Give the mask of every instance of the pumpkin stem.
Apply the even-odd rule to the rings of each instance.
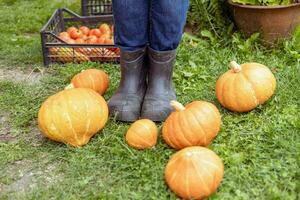
[[[74,85],[72,83],[70,84],[64,88],[66,90],[75,88],[74,87]]]
[[[170,104],[175,110],[180,111],[187,109],[180,103],[174,100],[173,99],[170,103]]]
[[[241,65],[240,65],[235,61],[231,61],[230,64],[231,69],[236,73],[240,72],[242,70]]]

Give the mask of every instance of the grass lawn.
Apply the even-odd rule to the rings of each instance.
[[[42,62],[39,30],[56,8],[66,6],[76,11],[80,10],[78,0],[60,1],[26,0],[0,0],[0,39],[0,130],[0,199],[172,199],[178,199],[165,184],[163,174],[165,166],[169,158],[175,151],[166,145],[160,135],[157,147],[150,150],[139,151],[128,148],[123,136],[129,125],[110,119],[106,127],[81,149],[49,141],[41,136],[37,128],[36,120],[39,107],[47,97],[64,88],[69,82],[72,76],[83,69],[94,67],[104,69],[110,75],[111,85],[104,97],[108,99],[118,85],[120,75],[118,66],[108,64],[100,65],[96,63],[70,64],[65,67],[57,66],[44,69]],[[223,121],[221,131],[209,148],[215,151],[225,163],[225,175],[221,187],[210,199],[234,200],[246,199],[295,200],[300,191],[299,173],[300,155],[300,117],[299,112],[300,100],[300,62],[281,46],[275,49],[265,49],[255,41],[245,41],[236,33],[224,48],[224,42],[217,42],[185,36],[178,51],[174,80],[179,101],[185,103],[195,100],[204,100],[212,102],[220,109]],[[248,113],[238,114],[227,111],[217,102],[214,90],[216,80],[224,72],[228,70],[228,64],[233,59],[241,63],[251,61],[259,62],[269,66],[274,73],[278,83],[276,94],[264,105]]]

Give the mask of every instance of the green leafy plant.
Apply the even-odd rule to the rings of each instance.
[[[294,49],[300,53],[300,25],[298,25],[294,32],[293,37],[293,41],[292,39]]]
[[[259,33],[255,33],[251,35],[248,39],[244,40],[239,33],[236,33],[232,35],[232,45],[237,47],[237,50],[242,54],[251,54],[251,53],[258,43],[259,42],[259,38],[260,34]]]
[[[225,5],[226,1],[224,0],[190,0],[190,11],[188,15],[188,24],[197,35],[207,37],[209,32],[209,38],[215,37],[219,39],[223,38],[229,35],[228,33],[231,33],[233,26],[233,24],[228,15],[228,7]]]
[[[289,56],[300,61],[300,25],[298,25],[295,30],[293,34],[293,37],[289,40],[285,41],[284,46],[285,50]]]
[[[298,1],[288,0],[231,0],[235,3],[245,4],[254,5],[262,5],[266,6],[277,5],[287,5],[291,4],[295,2],[296,2]]]

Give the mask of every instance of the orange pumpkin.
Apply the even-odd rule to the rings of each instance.
[[[97,92],[101,95],[103,95],[107,89],[109,85],[109,78],[107,74],[104,71],[96,69],[86,69],[88,70],[83,70],[82,72],[74,76],[71,81],[71,84],[66,87],[66,89],[74,88],[78,88],[80,87],[84,88],[88,88],[92,89]]]
[[[154,122],[148,119],[142,119],[133,123],[128,130],[126,134],[126,140],[129,145],[130,146],[137,149],[143,149],[150,148],[156,145],[157,141],[158,134],[158,130]]]
[[[206,148],[202,147],[189,147],[179,151],[172,156],[167,165],[165,169],[165,179],[168,185],[172,191],[182,198],[187,199],[203,199],[209,196],[216,191],[221,182],[223,178],[224,172],[224,167],[222,162],[220,158],[212,151]]]
[[[180,149],[191,146],[208,146],[212,141],[219,131],[221,123],[221,117],[219,112],[215,105],[211,103],[203,101],[195,101],[185,106],[175,101],[172,101],[171,104],[175,109],[176,111],[170,114],[164,123],[162,131],[165,142],[170,146],[176,149]]]
[[[84,145],[90,140],[90,138],[104,127],[108,119],[108,107],[106,102],[101,95],[90,89],[80,88],[71,89],[62,91],[48,98],[42,105],[38,114],[38,124],[40,129],[44,135],[52,140],[65,143],[77,147]]]
[[[274,76],[270,70],[265,66],[261,64],[257,63],[247,63],[240,65],[233,61],[230,64],[231,69],[222,75],[218,80],[216,84],[216,95],[221,105],[228,109],[232,111],[239,112],[246,112],[251,110],[255,108],[259,105],[264,103],[273,95],[276,88],[276,80]]]

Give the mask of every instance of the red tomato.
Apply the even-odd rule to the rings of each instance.
[[[99,30],[100,30],[102,34],[106,34],[110,35],[111,34],[111,30],[109,26],[110,25],[103,23],[105,24],[101,24],[99,28]]]
[[[70,38],[70,36],[68,32],[61,32],[60,34],[59,32],[59,37],[66,38]]]
[[[73,25],[71,28],[70,26],[67,30],[68,33],[71,34],[71,32],[79,30],[75,27]]]
[[[83,35],[82,31],[78,30],[74,31],[73,30],[70,34],[70,36],[71,38],[76,40],[77,39],[82,37]]]
[[[65,42],[67,42],[65,41],[72,39],[69,37],[63,36],[59,36],[59,38]]]
[[[83,35],[81,38],[84,40],[87,40],[88,36],[87,35]]]
[[[76,44],[84,44],[85,42],[82,38],[78,38],[75,40]]]
[[[76,43],[75,40],[74,40],[70,38],[69,38],[65,40],[66,43],[71,44],[75,44]]]
[[[70,37],[63,36],[59,36],[60,39],[64,41],[68,39],[70,39]]]
[[[88,44],[97,44],[97,42],[98,38],[94,35],[92,35],[88,37],[86,41]]]
[[[97,43],[100,44],[105,44],[105,42],[106,38],[102,37],[100,37],[99,39],[98,37]]]
[[[90,29],[89,28],[85,26],[81,26],[80,29],[82,31],[83,35],[88,35],[90,31]]]
[[[105,40],[105,44],[112,45],[114,44],[114,40],[112,38],[108,38],[106,39]]]
[[[108,34],[103,34],[98,38],[103,38],[105,40],[106,39],[110,39],[112,37]]]
[[[89,32],[89,36],[95,35],[93,36],[100,37],[101,35],[101,31],[98,29],[93,29]]]

